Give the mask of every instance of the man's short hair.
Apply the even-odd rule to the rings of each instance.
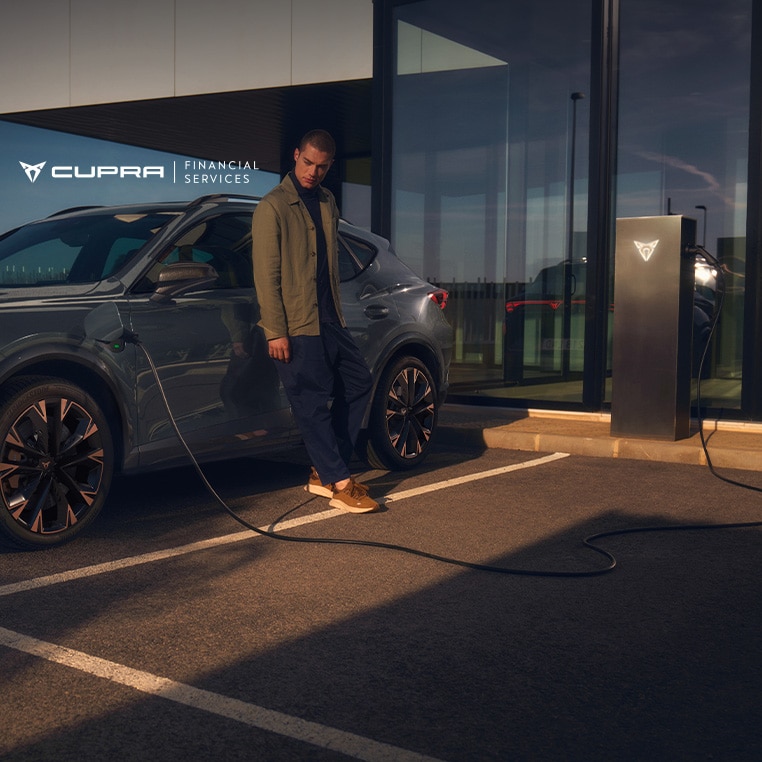
[[[332,158],[336,152],[336,145],[334,139],[326,130],[320,129],[315,129],[306,133],[301,140],[299,146],[300,153],[302,152],[308,144],[320,151],[329,154]]]

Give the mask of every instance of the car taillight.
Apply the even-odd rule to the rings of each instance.
[[[436,289],[428,294],[429,298],[439,306],[442,310],[446,307],[449,294],[446,290],[442,289]]]

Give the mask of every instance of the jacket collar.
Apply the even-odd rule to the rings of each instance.
[[[300,197],[289,172],[281,181],[280,185],[286,194],[288,203],[293,204],[298,204],[300,200]],[[325,191],[320,184],[317,189],[318,199],[321,203],[326,202],[328,198]]]

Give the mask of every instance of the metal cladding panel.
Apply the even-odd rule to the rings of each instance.
[[[677,215],[617,219],[614,297],[614,325],[612,371],[612,435],[676,440],[690,436],[690,418],[691,350],[694,277],[694,259],[686,250],[695,242],[696,221]]]
[[[369,0],[217,0],[211,3],[187,0],[28,0],[19,3],[8,0],[2,4],[2,22],[0,26],[0,71],[7,73],[0,89],[0,114],[144,101],[365,79],[372,77],[373,33],[373,3]],[[219,112],[208,140],[235,127],[232,116]],[[202,128],[194,121],[179,123],[177,129],[201,134]],[[242,129],[258,121],[258,113],[246,112]]]

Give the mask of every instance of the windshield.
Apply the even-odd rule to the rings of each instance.
[[[107,278],[121,268],[149,240],[176,215],[172,213],[130,214],[108,214],[71,218],[52,218],[21,227],[8,233],[0,239],[0,285],[5,287],[62,284],[76,284],[93,283]]]

